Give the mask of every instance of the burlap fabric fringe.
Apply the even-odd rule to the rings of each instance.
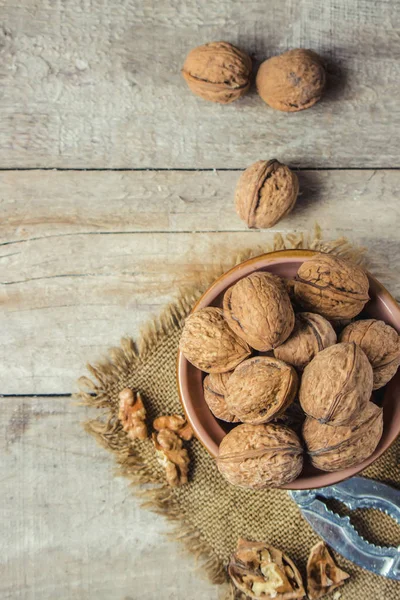
[[[143,507],[162,514],[176,524],[172,536],[186,546],[213,583],[225,584],[224,593],[233,598],[235,591],[227,584],[226,563],[239,537],[263,540],[284,550],[295,560],[304,573],[308,552],[318,538],[300,515],[297,507],[284,490],[248,491],[229,486],[217,472],[214,462],[196,439],[191,443],[189,449],[191,460],[190,485],[172,489],[165,484],[164,474],[156,460],[151,440],[131,443],[122,429],[116,416],[119,391],[128,386],[141,391],[145,400],[149,429],[154,418],[161,414],[182,413],[176,387],[176,356],[180,334],[184,321],[196,299],[214,279],[228,268],[245,259],[263,252],[288,248],[309,248],[337,254],[359,262],[364,260],[364,250],[352,247],[344,238],[331,242],[324,242],[318,227],[313,235],[295,234],[275,237],[271,246],[243,252],[231,261],[205,273],[202,280],[195,289],[182,291],[177,300],[165,309],[161,316],[147,325],[138,341],[123,339],[120,347],[112,348],[107,359],[89,367],[92,378],[83,377],[78,381],[81,391],[78,395],[80,401],[87,405],[101,410],[100,417],[85,424],[86,431],[95,437],[99,443],[113,454],[118,466],[117,474],[129,479],[135,494],[142,498]],[[352,575],[351,581],[342,588],[342,600],[393,600],[400,597],[400,584],[373,575],[356,567],[339,557],[339,564]],[[356,512],[354,522],[361,532],[372,542],[391,545],[400,543],[400,530],[389,517],[376,511],[365,510]],[[397,461],[400,446],[398,442],[364,474],[400,487],[400,477]]]

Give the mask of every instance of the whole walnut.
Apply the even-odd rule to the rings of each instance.
[[[285,411],[295,398],[298,387],[298,378],[294,368],[275,358],[263,356],[257,356],[244,361],[235,369],[227,381],[225,398],[228,409],[242,422],[255,424],[268,422]]]
[[[256,542],[239,538],[236,551],[231,557],[228,568],[228,572],[235,586],[248,597],[257,599],[292,600],[304,598],[305,592],[301,576],[293,561],[285,554],[276,548],[263,542]]]
[[[303,110],[311,107],[320,99],[325,88],[326,78],[325,70],[320,57],[314,51],[303,49],[294,49],[264,61],[259,68],[256,79],[257,90],[262,99],[271,107],[280,111],[291,112]]]
[[[337,336],[330,323],[323,316],[316,314],[307,312],[299,313],[295,316],[295,325],[292,333],[286,341],[274,350],[275,357],[292,365],[301,370],[313,359],[316,354],[326,348],[335,344],[337,340]]]
[[[365,408],[348,425],[335,427],[322,424],[315,419],[308,417],[303,425],[303,436],[312,464],[317,468],[324,471],[336,471],[360,464],[374,452],[381,438],[383,429],[383,422],[382,409],[369,401]]]
[[[295,204],[299,189],[298,178],[287,166],[274,159],[267,161],[261,160],[253,164],[245,170],[239,179],[236,189],[235,196],[236,211],[241,219],[251,228],[270,228],[291,211]]]
[[[300,267],[296,276],[294,290],[296,301],[308,311],[318,313],[330,320],[353,318],[360,313],[369,299],[368,293],[369,285],[367,276],[361,268],[350,262],[332,255],[319,253],[303,263]]]
[[[192,92],[206,100],[224,104],[229,103],[243,96],[249,90],[252,65],[250,57],[230,43],[223,42],[212,42],[195,48],[189,52],[182,69],[182,74]]]
[[[360,346],[365,353],[371,364],[373,369],[373,389],[379,389],[391,380],[397,371],[400,361],[400,338],[396,330],[381,320],[369,319],[354,322],[347,326],[343,331],[340,338],[344,342],[354,342]]]
[[[232,331],[224,317],[221,309],[213,307],[207,307],[192,313],[186,320],[182,333],[179,346],[185,358],[197,368],[210,373],[220,373],[230,371],[251,354],[251,350],[246,342]]]
[[[223,303],[224,314],[227,321],[232,330],[252,347],[260,351],[269,351],[283,343],[292,332],[294,325],[294,312],[286,289],[279,277],[267,272],[256,272],[240,280],[225,292]]]
[[[364,352],[354,343],[339,343],[319,352],[305,368],[301,382],[299,397],[301,405],[305,413],[322,423],[337,426],[350,424],[365,408],[371,397],[373,382],[373,375],[372,368]]]
[[[226,388],[226,383],[232,372],[227,373],[217,374],[210,374],[206,376],[203,382],[204,398],[208,406],[215,417],[221,420],[229,422],[239,422],[239,419],[231,412],[227,406],[225,398]]]
[[[302,470],[303,462],[303,450],[298,436],[291,430],[284,426],[270,423],[257,425],[245,424],[238,425],[225,436],[220,444],[217,465],[220,472],[229,483],[240,487],[256,489],[279,487],[296,479]]]

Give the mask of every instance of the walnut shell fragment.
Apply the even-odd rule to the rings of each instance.
[[[193,437],[193,431],[191,427],[184,417],[177,414],[161,416],[155,419],[153,423],[153,426],[156,431],[160,431],[163,429],[167,429],[174,432],[182,439],[186,441],[190,441]]]
[[[273,226],[291,211],[295,204],[299,190],[298,177],[287,166],[274,159],[267,161],[261,160],[253,164],[245,170],[239,179],[235,194],[235,204],[238,215],[250,228],[268,228]]]
[[[354,343],[339,343],[319,352],[305,368],[301,382],[299,395],[300,403],[305,413],[322,423],[335,426],[351,424],[352,420],[363,410],[371,398],[373,382],[372,368],[366,356],[359,346]]]
[[[257,599],[292,600],[304,598],[305,592],[301,576],[296,566],[290,558],[279,550],[262,542],[255,542],[239,538],[237,545],[237,550],[231,557],[228,568],[228,572],[235,586],[248,597]]]
[[[326,74],[320,57],[314,51],[303,49],[293,49],[264,61],[259,68],[256,79],[257,90],[262,99],[270,106],[275,109],[286,112],[295,112],[312,107],[322,96],[326,81]]]
[[[369,319],[357,321],[348,325],[343,331],[340,337],[341,341],[346,342],[354,342],[360,346],[365,353],[373,368],[373,389],[379,389],[391,380],[397,371],[400,363],[400,337],[395,329],[381,320]]]
[[[145,421],[146,415],[146,411],[141,396],[139,392],[134,393],[131,389],[126,388],[119,393],[119,407],[118,416],[124,430],[127,434],[129,438],[133,440],[138,439],[146,439],[148,435]]]
[[[318,600],[323,596],[333,591],[343,585],[344,581],[350,577],[350,575],[338,567],[331,556],[325,543],[320,541],[311,549],[307,564],[307,593],[309,600]]]
[[[316,356],[316,354],[326,348],[335,344],[337,340],[336,334],[331,324],[322,316],[314,313],[305,312],[299,313],[295,316],[295,326],[289,338],[282,344],[274,350],[275,357],[292,365],[301,370]]]
[[[263,356],[257,356],[244,361],[235,369],[226,384],[226,394],[225,398],[228,409],[242,422],[255,424],[268,422],[284,411],[295,398],[298,387],[298,378],[294,368],[275,358]]]
[[[226,291],[223,300],[224,315],[229,325],[233,331],[253,348],[260,351],[269,351],[280,345],[288,338],[294,327],[294,312],[285,286],[280,278],[268,272],[256,272],[240,280]]]
[[[230,103],[244,95],[249,90],[252,65],[250,57],[230,43],[223,42],[212,42],[195,48],[189,52],[182,69],[182,74],[192,92],[206,100],[224,104]]]
[[[206,376],[203,382],[204,398],[209,408],[216,418],[228,422],[239,422],[239,420],[229,409],[226,403],[225,397],[226,389],[226,381],[230,378],[231,372],[227,373],[219,374],[210,374]]]
[[[352,318],[359,314],[369,299],[368,293],[369,285],[367,276],[361,268],[350,262],[332,255],[321,253],[302,263],[296,276],[294,289],[296,301],[308,311],[317,313],[331,320]]]
[[[324,471],[336,471],[360,464],[374,452],[381,438],[383,430],[383,416],[382,409],[369,401],[363,411],[349,425],[333,427],[319,423],[317,420],[307,417],[303,427],[303,436],[312,464],[317,468]]]
[[[251,354],[251,350],[246,342],[232,331],[224,317],[222,310],[214,307],[207,307],[192,313],[186,320],[181,337],[179,347],[186,359],[199,369],[209,373],[221,373],[230,371]]]
[[[238,425],[225,436],[220,444],[217,465],[220,472],[230,484],[241,487],[255,489],[279,487],[296,479],[302,470],[303,462],[303,451],[300,440],[296,434],[285,426],[270,423],[265,425],[261,424],[257,425],[245,424]]]
[[[176,487],[184,484],[188,482],[189,457],[187,451],[183,446],[182,441],[175,432],[163,428],[160,432],[151,434],[159,463],[165,468],[167,483],[172,487]]]

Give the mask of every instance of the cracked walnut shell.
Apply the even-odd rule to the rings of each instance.
[[[226,383],[232,372],[217,374],[210,374],[206,376],[203,382],[204,398],[209,408],[216,418],[228,422],[239,422],[239,420],[229,409],[226,403],[225,397],[226,391]]]
[[[257,599],[292,600],[304,598],[305,592],[301,576],[296,566],[290,558],[279,550],[263,542],[256,542],[239,538],[236,551],[231,557],[228,568],[228,572],[235,586],[248,597]]]
[[[318,600],[325,595],[333,591],[343,584],[345,580],[349,578],[349,574],[338,567],[331,556],[325,543],[321,541],[316,544],[311,550],[307,564],[307,593],[309,600]]]
[[[312,464],[318,469],[329,472],[343,469],[360,464],[374,452],[381,438],[383,430],[383,422],[382,409],[369,401],[364,410],[346,426],[331,427],[320,423],[316,420],[308,417],[303,425],[303,436]]]
[[[296,276],[294,290],[296,301],[308,311],[317,313],[331,320],[352,318],[359,314],[369,299],[368,293],[369,285],[367,276],[361,268],[350,262],[335,256],[321,253],[302,263]]]
[[[323,316],[316,314],[307,312],[299,313],[295,316],[295,326],[289,338],[282,344],[274,350],[275,357],[301,370],[321,351],[326,348],[335,344],[337,340],[336,334],[331,324]]]
[[[146,411],[141,396],[139,392],[134,393],[131,389],[126,388],[119,393],[119,406],[118,417],[124,430],[127,434],[129,438],[133,440],[138,439],[146,439],[148,434],[145,421],[146,415]]]
[[[190,51],[183,66],[182,74],[192,92],[206,100],[224,104],[230,103],[244,95],[249,90],[252,65],[250,57],[230,43],[223,42],[213,42],[197,47]]]
[[[350,324],[342,331],[340,339],[344,342],[354,342],[359,345],[365,353],[373,368],[373,389],[379,389],[391,380],[396,373],[400,363],[400,337],[395,329],[381,320],[369,319],[365,319]]]
[[[288,112],[294,112],[310,108],[320,99],[325,88],[326,78],[325,70],[320,57],[314,51],[303,49],[294,49],[264,61],[259,68],[256,79],[257,90],[262,99],[271,107],[278,110]]]
[[[226,384],[226,394],[225,398],[228,409],[242,422],[255,424],[268,422],[284,411],[294,400],[298,387],[298,378],[294,368],[275,358],[263,356],[257,356],[244,361],[235,369]]]
[[[371,398],[373,382],[373,375],[372,368],[364,352],[354,343],[339,343],[319,352],[311,362],[305,368],[301,382],[299,395],[300,403],[305,413],[322,423],[335,426],[351,424],[352,420],[363,410]]]
[[[197,368],[208,373],[221,373],[230,371],[251,354],[251,350],[246,342],[235,334],[225,319],[221,309],[213,307],[207,307],[194,312],[186,320],[181,337],[179,347],[185,358]]]
[[[294,312],[286,288],[280,278],[268,272],[256,272],[240,280],[226,291],[223,300],[224,315],[231,329],[254,349],[265,352],[273,349],[283,343],[290,335],[294,326]]]
[[[160,432],[151,434],[159,463],[165,468],[167,483],[172,487],[176,487],[184,484],[188,481],[189,457],[187,451],[183,446],[182,441],[175,432],[163,428]]]
[[[270,423],[257,425],[245,424],[238,425],[225,436],[220,444],[217,465],[220,472],[229,483],[240,487],[256,489],[279,487],[296,479],[302,470],[303,462],[303,451],[300,440],[295,433],[285,426]]]
[[[291,211],[295,204],[299,189],[298,178],[287,166],[274,159],[267,161],[261,160],[253,164],[245,170],[239,179],[235,193],[235,204],[238,215],[250,228],[268,228],[273,226]]]

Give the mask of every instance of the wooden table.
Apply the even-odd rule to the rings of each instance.
[[[142,511],[124,481],[112,478],[112,459],[81,431],[86,412],[69,401],[87,361],[95,359],[124,335],[136,335],[143,323],[173,297],[179,285],[196,280],[204,269],[237,249],[266,244],[275,232],[310,230],[317,220],[326,238],[344,235],[368,248],[377,261],[395,273],[399,270],[400,178],[400,113],[398,109],[400,69],[400,4],[394,1],[344,0],[197,1],[37,0],[1,0],[0,55],[0,366],[1,488],[0,519],[2,535],[0,598],[13,600],[94,599],[98,600],[217,599],[217,591],[194,572],[192,561],[162,535],[168,528],[161,518]],[[329,85],[325,99],[311,110],[293,115],[270,110],[253,91],[243,99],[225,107],[205,102],[190,94],[178,72],[190,47],[218,39],[227,39],[250,53],[256,62],[291,47],[310,47],[321,53],[328,63]],[[293,213],[271,231],[248,231],[234,213],[232,198],[239,171],[258,159],[276,157],[298,169],[302,193]],[[400,280],[382,274],[394,294],[400,296]]]

